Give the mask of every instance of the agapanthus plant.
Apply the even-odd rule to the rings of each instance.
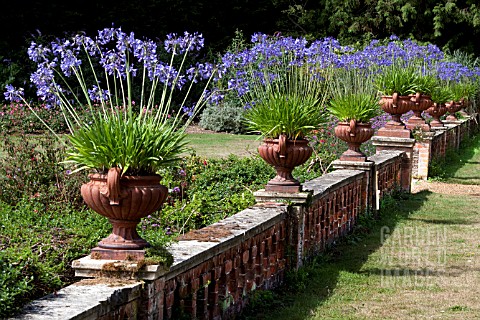
[[[444,104],[448,102],[453,100],[453,96],[452,92],[448,86],[443,86],[439,85],[434,88],[431,93],[431,100],[435,103],[440,104]]]
[[[461,79],[463,80],[458,82],[454,81],[448,81],[447,84],[448,88],[451,90],[454,101],[459,102],[463,100],[469,101],[474,100],[478,92],[479,88],[478,84],[468,79]]]
[[[327,95],[328,76],[327,67],[331,66],[337,55],[334,51],[342,48],[332,39],[327,39],[316,41],[309,45],[305,39],[276,36],[270,37],[263,34],[255,34],[252,38],[252,46],[239,52],[225,54],[222,59],[227,81],[227,89],[236,94],[237,98],[243,102],[246,110],[244,117],[248,128],[268,138],[276,138],[283,133],[290,139],[302,138],[312,130],[316,129],[326,118],[323,106]]]
[[[336,69],[331,80],[331,98],[329,102],[328,111],[334,116],[341,121],[357,120],[358,122],[369,123],[371,119],[379,115],[381,112],[378,95],[373,85],[373,77],[363,70],[341,69]]]
[[[79,170],[92,168],[102,172],[112,167],[120,167],[123,173],[134,174],[153,174],[160,168],[177,160],[186,149],[185,128],[207,99],[207,86],[216,74],[216,68],[209,64],[199,64],[187,68],[185,64],[188,54],[203,47],[203,37],[196,33],[192,34],[185,32],[184,36],[168,35],[162,46],[152,40],[136,38],[133,33],[128,34],[117,28],[107,28],[99,31],[94,39],[81,34],[52,42],[49,46],[33,43],[28,50],[29,58],[37,64],[37,69],[30,77],[37,90],[37,95],[53,108],[60,108],[71,133],[68,137],[71,143],[66,162],[74,164]],[[23,99],[23,90],[7,86],[6,98],[12,100]],[[189,106],[189,96],[195,84],[200,81],[204,83],[194,104]],[[91,122],[83,121],[77,112],[79,105],[88,110],[93,118]],[[165,63],[159,58],[166,53],[170,55],[170,60]],[[48,123],[39,118],[46,127],[53,132]],[[190,117],[185,117],[185,111]]]
[[[413,66],[405,65],[401,62],[398,62],[391,65],[380,68],[381,71],[375,76],[374,84],[378,91],[383,95],[390,96],[394,93],[396,93],[401,96],[405,96],[416,93],[416,86],[419,75],[416,68]]]

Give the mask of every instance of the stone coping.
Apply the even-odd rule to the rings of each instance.
[[[128,279],[147,280],[155,280],[167,272],[169,269],[161,265],[146,265],[144,266],[134,261],[108,260],[96,259],[92,259],[90,255],[72,262],[72,268],[75,269],[75,276],[80,277],[108,277]]]
[[[350,170],[338,170],[334,171],[312,180],[305,182],[303,185],[305,191],[313,191],[313,198],[319,198],[323,196],[332,190],[337,189],[350,183],[358,179],[362,179],[366,171],[360,170]]]
[[[352,161],[336,160],[332,162],[332,167],[336,170],[354,170],[369,171],[374,167],[375,163],[369,160],[365,161]]]
[[[380,166],[385,165],[394,161],[398,158],[403,156],[405,153],[404,151],[394,150],[383,150],[378,153],[369,157],[368,159],[375,163],[376,167]]]
[[[174,262],[167,274],[165,274],[167,280],[197,265],[210,259],[219,253],[224,252],[230,248],[235,246],[275,225],[285,219],[288,208],[286,204],[270,203],[254,205],[253,206],[208,227],[216,227],[222,230],[228,231],[232,234],[220,238],[214,242],[193,240],[183,240],[172,244],[167,250],[174,255]]]
[[[384,136],[372,136],[371,140],[374,146],[378,146],[397,147],[413,147],[415,143],[415,139],[411,138],[386,137]]]
[[[84,280],[63,288],[57,292],[31,302],[25,306],[20,314],[15,317],[9,319],[36,320],[62,320],[69,319],[73,320],[86,319],[96,319],[120,306],[136,299],[140,296],[142,283],[135,281],[120,281],[113,279],[96,279],[92,280]]]

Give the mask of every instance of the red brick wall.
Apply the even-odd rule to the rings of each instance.
[[[358,215],[365,210],[366,188],[365,173],[359,177],[344,185],[338,186],[315,198],[307,209],[304,222],[304,230],[303,251],[307,256],[312,255],[322,250],[328,245],[332,243],[340,237],[351,231],[358,218]]]
[[[175,319],[187,314],[189,319],[223,319],[240,311],[243,307],[249,294],[258,288],[267,289],[277,286],[282,282],[287,263],[286,252],[286,221],[282,220],[275,225],[202,263],[170,279],[161,278],[147,284],[144,292],[143,317],[157,319]]]

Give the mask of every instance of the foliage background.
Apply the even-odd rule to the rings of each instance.
[[[394,33],[401,38],[411,37],[420,41],[431,42],[446,50],[459,49],[477,57],[480,53],[480,42],[476,41],[480,31],[480,4],[472,0],[442,0],[438,1],[402,0],[351,0],[347,1],[333,0],[308,1],[304,0],[267,0],[251,1],[229,0],[194,1],[190,0],[120,0],[115,2],[90,0],[78,2],[54,0],[49,1],[28,0],[10,2],[0,10],[0,19],[5,27],[0,30],[0,87],[15,80],[15,85],[24,86],[28,81],[31,65],[26,55],[26,49],[33,38],[39,36],[44,38],[59,37],[79,31],[90,33],[113,24],[146,37],[161,38],[170,32],[197,31],[203,33],[210,53],[225,50],[231,42],[236,30],[241,30],[247,39],[255,32],[270,34],[278,32],[284,35],[303,36],[309,40],[329,36],[335,37],[343,43],[362,43],[375,38],[384,38]]]

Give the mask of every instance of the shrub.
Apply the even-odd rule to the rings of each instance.
[[[0,319],[11,316],[30,300],[41,297],[56,290],[74,281],[73,272],[70,266],[72,260],[87,254],[97,241],[106,235],[111,227],[105,218],[87,211],[72,211],[44,210],[44,204],[40,203],[35,199],[21,199],[14,207],[0,201]]]
[[[0,133],[13,133],[17,134],[22,133],[30,134],[35,133],[41,133],[46,131],[45,127],[38,119],[32,111],[25,104],[19,103],[12,103],[8,104],[0,105]],[[32,108],[38,116],[48,122],[53,130],[58,133],[68,133],[68,127],[63,116],[61,111],[57,108],[48,108],[43,104],[32,104]],[[78,108],[75,110],[84,121],[90,121],[91,115],[87,112],[83,112]]]
[[[0,200],[13,206],[24,198],[35,199],[44,206],[44,210],[55,209],[83,209],[84,205],[79,192],[81,184],[86,180],[86,173],[70,175],[67,167],[59,162],[64,160],[65,150],[51,134],[29,136],[20,134],[3,136],[0,151],[4,153],[0,162]]]
[[[228,132],[238,134],[247,131],[243,122],[243,118],[245,111],[241,104],[233,100],[226,100],[222,103],[218,104],[208,104],[201,115],[199,124],[202,128],[219,132]]]
[[[179,167],[172,172],[167,171],[163,172],[164,184],[168,185],[171,192],[161,212],[156,213],[144,220],[144,228],[154,225],[158,227],[166,228],[168,232],[177,233],[182,233],[191,229],[200,228],[234,214],[254,204],[254,198],[252,192],[262,188],[265,183],[275,175],[273,169],[257,156],[242,158],[233,155],[225,159],[206,159],[194,155],[185,158]]]

